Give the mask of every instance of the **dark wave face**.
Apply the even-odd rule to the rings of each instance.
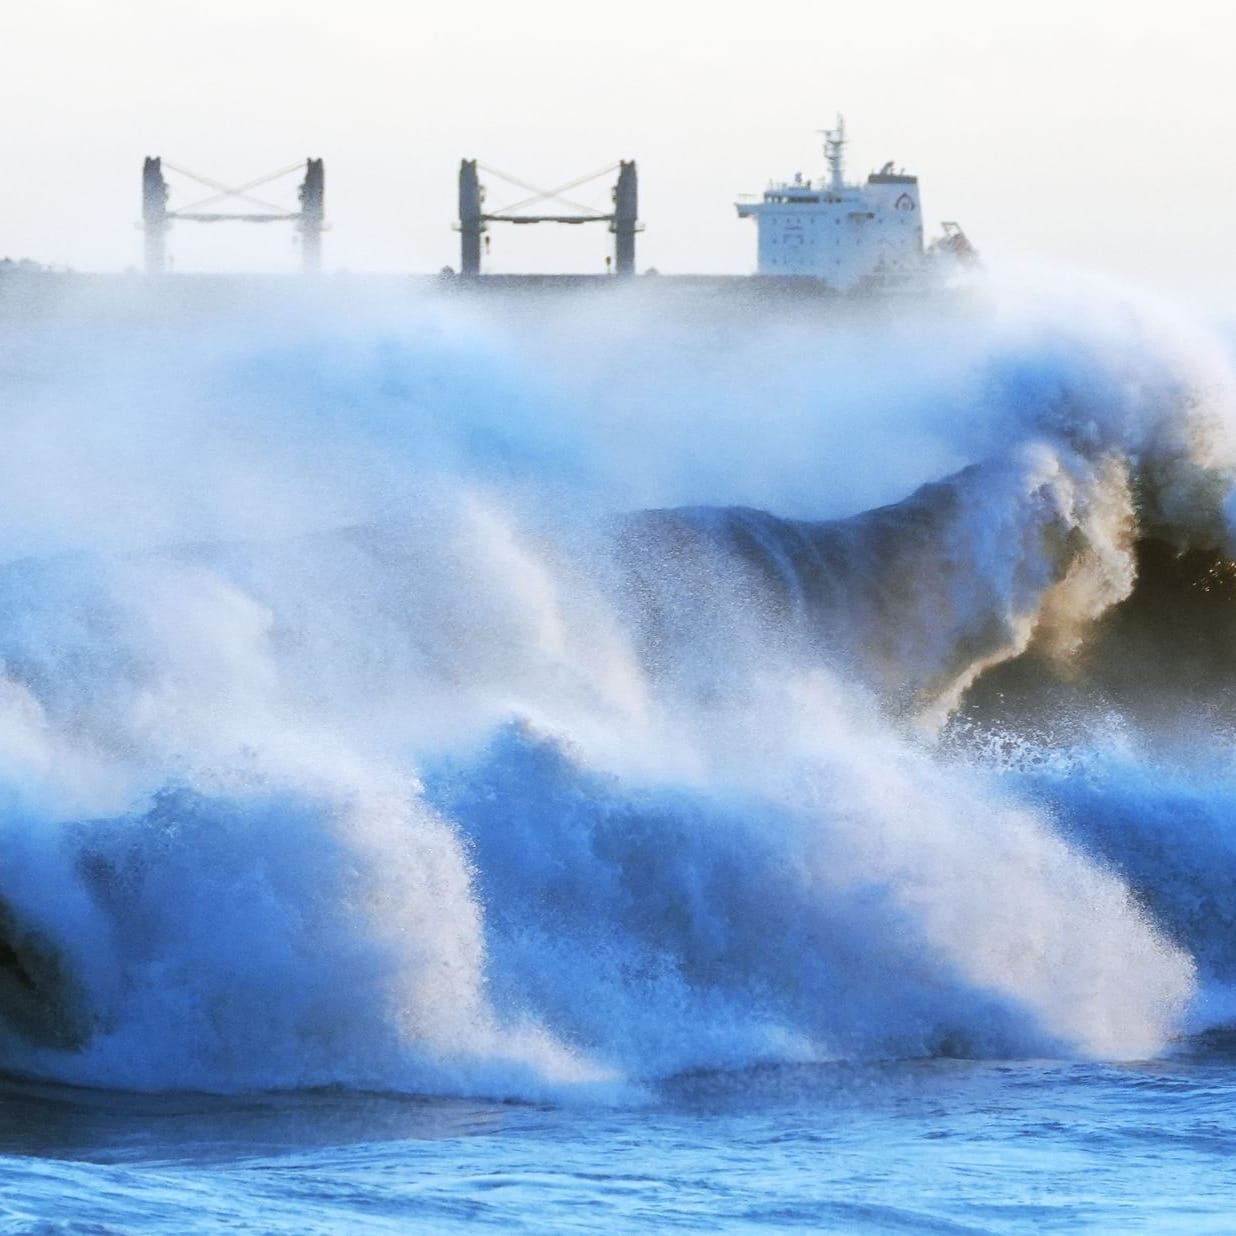
[[[1144,537],[1134,544],[1134,579],[1130,594],[1095,618],[1072,657],[1062,662],[1034,643],[1018,657],[989,671],[972,685],[963,702],[962,716],[1005,731],[1045,732],[1049,728],[1113,713],[1127,720],[1144,738],[1170,744],[1175,737],[1188,741],[1193,726],[1226,737],[1236,714],[1236,568],[1226,549],[1214,546],[1180,547],[1157,537]]]
[[[660,300],[648,288],[520,308],[481,299],[256,305],[83,298],[53,308],[3,304],[0,426],[0,1071],[98,1086],[224,1090],[333,1084],[444,1093],[627,1098],[692,1069],[925,1055],[1139,1057],[1228,1024],[1235,967],[1236,783],[1229,770],[1236,643],[1232,508],[1236,387],[1225,341],[1159,307],[1082,287],[976,291],[968,300],[847,312]]]
[[[1091,511],[1076,508],[1075,476],[1033,475],[1034,460],[1026,468],[975,465],[946,480],[925,485],[903,501],[846,519],[818,522],[794,521],[747,509],[659,511],[637,516],[623,533],[622,553],[632,575],[651,661],[661,667],[678,658],[673,649],[697,640],[701,600],[718,615],[716,640],[746,629],[761,648],[785,640],[795,655],[836,666],[874,691],[893,714],[935,714],[954,705],[960,691],[990,666],[1021,654],[1050,607],[1087,571],[1105,601],[1127,586],[1125,547],[1107,539],[1111,529],[1091,526]]]
[[[1218,721],[1230,708],[1236,683],[1236,566],[1223,546],[1175,544],[1161,536],[1140,536],[1128,507],[1117,528],[1098,526],[1059,503],[1050,483],[1028,487],[1009,502],[1017,531],[1000,531],[1000,573],[986,579],[973,569],[989,546],[991,479],[977,464],[947,480],[925,485],[904,501],[846,519],[818,522],[787,520],[757,510],[694,508],[641,513],[623,524],[618,545],[644,658],[655,675],[674,675],[699,637],[702,607],[712,615],[712,640],[736,639],[836,668],[871,689],[891,716],[938,720],[955,715],[1013,732],[1113,710],[1151,732],[1166,731],[1190,715]],[[726,677],[724,664],[709,662],[718,690]]]

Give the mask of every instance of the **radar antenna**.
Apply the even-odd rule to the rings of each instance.
[[[824,151],[830,171],[830,187],[835,193],[844,190],[844,148],[846,143],[844,117],[838,114],[835,128],[822,131],[825,139]]]

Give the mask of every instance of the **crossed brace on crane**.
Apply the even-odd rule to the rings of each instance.
[[[643,228],[638,221],[638,181],[635,161],[623,161],[567,182],[553,189],[545,190],[494,168],[466,159],[461,162],[459,178],[459,220],[457,227],[461,235],[461,273],[466,276],[480,275],[482,235],[491,221],[518,224],[551,223],[576,224],[607,221],[611,233],[615,236],[614,269],[617,275],[632,275],[635,269],[635,233]],[[580,186],[616,171],[619,177],[612,193],[614,208],[609,214],[580,204],[562,195]],[[483,209],[484,192],[480,184],[479,169],[533,195],[497,211],[487,212]],[[556,202],[570,209],[572,214],[529,214],[520,212],[541,202]]]
[[[166,236],[174,220],[207,223],[226,221],[259,223],[292,222],[300,233],[303,269],[314,273],[321,267],[321,236],[326,226],[324,211],[324,165],[322,159],[308,158],[233,188],[157,157],[148,157],[144,160],[142,186],[142,224],[145,235],[145,264],[147,273],[160,274],[166,269]],[[255,196],[252,191],[301,169],[306,173],[298,191],[301,209],[294,212]],[[169,187],[163,173],[164,167],[211,190],[210,195],[176,210],[168,210]],[[228,213],[207,209],[228,200],[244,202],[261,210]]]

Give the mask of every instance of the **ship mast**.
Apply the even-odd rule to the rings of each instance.
[[[846,143],[844,117],[838,114],[835,128],[822,131],[825,141],[825,155],[830,171],[830,189],[835,192],[841,192],[844,188],[844,148]]]

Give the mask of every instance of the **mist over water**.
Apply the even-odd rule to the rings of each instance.
[[[642,287],[546,301],[324,289],[296,304],[286,292],[88,292],[51,308],[4,303],[0,398],[0,1069],[105,1088],[226,1090],[324,1085],[500,1097],[638,1099],[675,1074],[756,1064],[939,1056],[1141,1059],[1228,1019],[1233,965],[1231,720],[1236,373],[1227,343],[1203,324],[1119,290],[1057,281],[993,286],[915,306],[749,307]]]

